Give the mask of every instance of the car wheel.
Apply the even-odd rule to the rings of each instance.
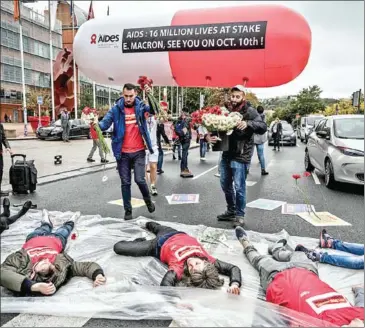
[[[330,159],[327,159],[325,163],[325,184],[327,188],[331,189],[335,188],[336,184],[336,181],[334,175],[333,167],[332,163]]]
[[[313,172],[315,168],[312,164],[310,160],[309,152],[306,149],[305,154],[305,160],[304,158],[305,170],[308,172]]]

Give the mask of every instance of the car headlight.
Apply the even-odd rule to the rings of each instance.
[[[357,157],[364,156],[364,152],[359,150],[349,148],[345,147],[338,147],[339,150],[345,155],[349,156],[353,156]]]

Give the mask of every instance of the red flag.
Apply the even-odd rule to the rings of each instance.
[[[14,19],[15,21],[20,20],[20,7],[19,0],[14,0]]]
[[[94,15],[93,7],[92,4],[92,0],[91,0],[89,10],[88,16],[87,20],[95,18]]]

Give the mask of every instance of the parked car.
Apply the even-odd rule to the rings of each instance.
[[[299,139],[303,142],[307,142],[309,134],[313,131],[313,127],[314,127],[316,120],[317,122],[320,120],[324,118],[324,116],[322,115],[308,115],[310,116],[301,117],[301,120],[298,132],[299,134]]]
[[[325,183],[328,188],[334,188],[337,182],[343,182],[361,185],[364,184],[364,115],[337,115],[327,117],[319,122],[314,133],[309,136],[307,145],[305,151],[305,169],[310,172],[316,169],[325,174]]]
[[[42,127],[37,130],[36,134],[39,139],[44,140],[46,139],[51,140],[62,140],[63,129],[61,125],[61,120],[58,120],[54,123],[47,127]],[[78,138],[85,137],[89,139],[91,138],[90,131],[90,126],[83,120],[78,119],[74,120],[70,120],[70,138]]]
[[[284,145],[291,145],[296,146],[297,141],[295,132],[291,124],[290,124],[286,121],[281,121],[283,129],[282,140],[279,142]],[[275,122],[271,122],[268,133],[268,143],[269,145],[273,145],[274,141],[272,135],[272,128]]]

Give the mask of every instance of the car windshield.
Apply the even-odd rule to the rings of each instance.
[[[53,126],[60,127],[61,127],[61,120],[57,120],[53,125]]]
[[[282,124],[283,130],[288,132],[292,132],[293,130],[292,126],[289,124]]]
[[[334,133],[337,138],[350,139],[364,139],[364,118],[355,117],[353,118],[335,119],[334,122]]]
[[[324,117],[317,117],[319,116],[313,117],[313,116],[311,117],[307,117],[307,125],[314,126],[315,122],[318,120],[322,119]]]

